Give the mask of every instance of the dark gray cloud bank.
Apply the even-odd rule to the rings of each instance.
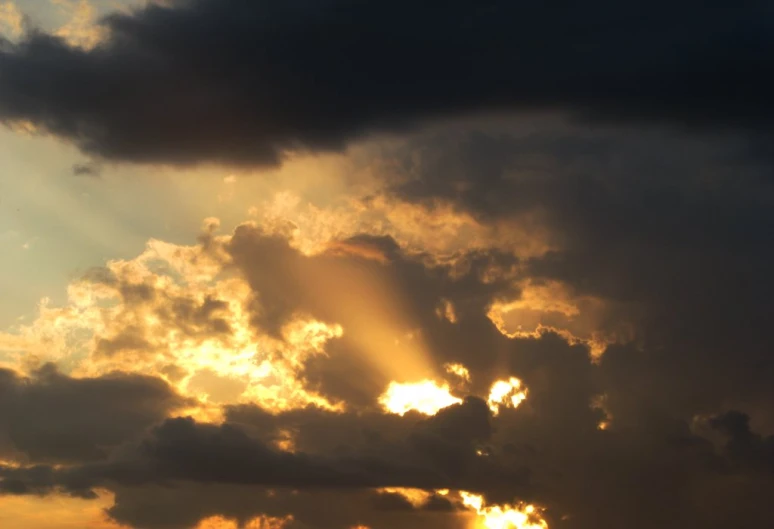
[[[770,95],[774,88],[774,16],[769,2],[700,1],[696,0],[623,3],[611,1],[537,3],[489,0],[363,2],[352,0],[301,1],[177,0],[106,18],[107,40],[92,51],[77,49],[46,33],[34,32],[0,50],[0,120],[28,120],[90,154],[114,160],[182,164],[204,161],[244,164],[273,164],[285,149],[335,150],[369,132],[404,130],[427,118],[442,118],[480,111],[557,111],[605,121],[661,122],[680,127],[733,127],[769,130],[774,116]]]
[[[383,263],[353,254],[302,255],[283,237],[242,225],[225,249],[255,292],[254,328],[275,335],[298,312],[348,327],[350,318],[371,309],[366,284],[388,284],[406,300],[405,312],[436,362],[462,362],[472,370],[471,393],[482,394],[497,377],[518,375],[531,391],[522,406],[495,417],[474,397],[433,417],[384,415],[374,404],[388,380],[375,371],[346,333],[302,367],[306,385],[350,405],[341,415],[312,408],[274,415],[254,406],[229,406],[223,427],[165,417],[185,403],[160,380],[119,374],[79,381],[46,367],[29,379],[0,370],[0,456],[24,461],[23,467],[0,466],[0,491],[11,494],[45,494],[57,490],[88,498],[98,486],[117,493],[111,517],[138,529],[190,528],[207,515],[222,514],[243,521],[260,514],[296,517],[290,527],[324,529],[366,524],[374,529],[465,527],[454,503],[436,496],[418,507],[377,487],[461,488],[481,492],[493,501],[532,500],[546,506],[550,528],[706,529],[774,527],[774,366],[770,308],[774,294],[774,181],[771,162],[773,10],[766,2],[529,3],[521,2],[257,2],[181,1],[107,19],[108,41],[91,51],[76,50],[48,35],[32,34],[0,51],[0,118],[30,120],[92,155],[125,162],[273,164],[284,149],[336,150],[372,131],[404,131],[428,118],[449,118],[478,111],[554,111],[585,119],[586,126],[534,119],[500,119],[412,133],[401,146],[381,153],[399,175],[384,184],[392,199],[431,206],[441,201],[486,223],[511,222],[533,214],[550,233],[556,250],[527,260],[501,250],[468,252],[455,268],[405,253],[393,239],[364,234],[346,242],[381,250]],[[519,296],[515,280],[560,281],[573,295],[599,298],[607,309],[596,324],[605,332],[630,326],[632,335],[609,346],[596,364],[585,347],[550,333],[538,338],[509,339],[485,315],[492,301]],[[189,336],[230,333],[211,301],[204,307],[180,303],[165,317]],[[117,343],[99,342],[99,354],[142,353],[142,336]],[[434,313],[441,298],[454,302],[459,320],[454,325]],[[161,294],[128,288],[121,291],[127,306]],[[608,431],[596,428],[604,413],[589,404],[601,394],[612,421]],[[293,431],[297,452],[284,452],[273,445],[287,431]],[[325,302],[331,295],[361,310],[342,314]],[[341,281],[339,292],[318,286]]]
[[[31,461],[68,463],[102,459],[115,447],[136,436],[152,425],[164,419],[169,413],[190,403],[178,395],[164,382],[156,378],[118,373],[97,378],[71,378],[58,372],[53,365],[48,364],[36,370],[31,378],[22,378],[10,370],[0,369],[0,457],[19,452]]]

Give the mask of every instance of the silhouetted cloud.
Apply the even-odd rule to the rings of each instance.
[[[160,379],[122,373],[116,373],[93,378],[73,378],[59,373],[51,363],[35,370],[31,378],[22,377],[9,370],[0,369],[0,438],[8,437],[10,450],[21,452],[32,461],[72,462],[101,459],[107,456],[113,448],[137,436],[150,426],[165,419],[170,412],[189,403]]]
[[[341,0],[274,2],[246,2],[242,0],[179,0],[105,18],[106,39],[92,50],[79,49],[52,35],[34,31],[16,45],[6,45],[0,56],[0,120],[27,120],[49,133],[65,138],[90,155],[124,161],[188,164],[202,161],[261,165],[277,163],[286,149],[340,150],[349,142],[371,132],[404,130],[423,120],[482,111],[558,111],[585,118],[620,121],[668,123],[678,127],[734,127],[770,129],[774,112],[770,99],[774,51],[771,10],[768,2],[670,2],[659,0],[633,6],[610,1],[543,3],[458,0],[417,4],[408,0],[363,3]]]

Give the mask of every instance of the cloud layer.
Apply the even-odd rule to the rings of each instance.
[[[407,130],[423,120],[486,111],[559,112],[607,121],[664,122],[679,127],[769,129],[774,117],[771,101],[773,48],[771,6],[766,2],[646,2],[635,7],[606,0],[550,5],[504,1],[398,2],[304,1],[179,0],[105,18],[106,37],[96,47],[86,50],[46,33],[31,33],[0,51],[0,119],[6,122],[24,121],[71,142],[90,155],[121,161],[181,164],[204,162],[257,165],[276,164],[287,150],[339,150],[365,133]]]
[[[497,510],[531,516],[531,526],[552,529],[774,527],[774,366],[769,314],[773,291],[774,182],[770,155],[773,11],[765,2],[648,2],[633,8],[602,0],[590,3],[424,2],[174,0],[107,17],[86,46],[35,30],[0,46],[0,120],[65,139],[96,160],[72,166],[84,186],[110,183],[114,162],[264,167],[277,164],[293,152],[297,181],[265,182],[277,195],[251,197],[242,174],[229,174],[219,199],[249,212],[250,218],[220,232],[220,220],[208,217],[189,246],[152,238],[138,256],[99,263],[70,281],[66,304],[41,303],[37,319],[0,334],[0,495],[20,501],[65,494],[73,501],[114,501],[105,513],[113,522],[139,529],[365,529],[490,527]],[[325,174],[320,156],[302,157],[307,152],[336,151],[335,174]],[[506,394],[494,406],[492,387]]]

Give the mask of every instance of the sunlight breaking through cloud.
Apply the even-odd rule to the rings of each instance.
[[[405,383],[391,382],[386,391],[379,400],[386,411],[401,415],[413,410],[426,415],[434,415],[442,409],[462,402],[462,399],[455,397],[451,394],[448,384],[440,385],[430,379],[414,383]]]
[[[491,387],[487,402],[493,414],[498,415],[501,407],[508,407],[517,408],[527,397],[527,389],[522,387],[522,381],[515,377],[511,377],[507,380],[500,380],[495,382]]]
[[[536,506],[529,504],[507,505],[485,505],[483,496],[464,491],[459,491],[463,504],[477,513],[479,517],[475,524],[474,529],[548,529],[548,524],[541,516],[540,511]]]
[[[466,382],[470,382],[470,378],[471,378],[469,370],[463,365],[459,363],[448,363],[443,366],[446,372],[457,377]]]

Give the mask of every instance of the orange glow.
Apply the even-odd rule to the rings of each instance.
[[[594,397],[591,401],[590,406],[592,409],[601,411],[605,417],[597,425],[598,430],[608,430],[612,425],[613,416],[609,409],[607,402],[607,395],[603,394]]]
[[[466,382],[470,382],[470,374],[468,369],[464,365],[457,363],[448,363],[444,365],[445,371],[450,374],[454,375],[459,378]]]
[[[454,324],[458,321],[455,308],[453,304],[450,300],[446,299],[442,299],[436,309],[436,314],[439,319],[445,319],[450,323]]]
[[[382,250],[374,246],[366,244],[352,244],[341,241],[333,241],[327,245],[327,253],[331,255],[342,257],[357,257],[378,262],[382,264],[387,264],[389,260]]]
[[[515,377],[511,377],[507,380],[496,381],[491,387],[487,402],[493,414],[498,415],[501,407],[508,407],[517,408],[527,397],[527,389],[522,387],[522,381]]]
[[[464,505],[478,513],[479,518],[474,525],[475,529],[547,529],[548,525],[541,516],[538,508],[530,504],[485,506],[483,496],[463,491],[459,491]]]
[[[366,201],[356,199],[339,202],[339,206],[321,208],[301,198],[298,193],[286,191],[277,193],[260,207],[250,208],[250,214],[264,226],[289,221],[296,227],[294,245],[308,255],[325,251],[331,241],[341,240],[363,232],[378,236],[387,235],[393,237],[400,246],[411,253],[421,253],[438,262],[454,262],[463,251],[496,247],[515,252],[518,256],[529,257],[542,255],[555,247],[541,221],[528,214],[516,221],[481,223],[473,215],[460,211],[450,203],[438,202],[423,205],[397,201],[380,192],[376,192]],[[322,174],[316,156],[314,169],[305,171],[316,175]],[[293,179],[301,178],[302,174],[293,174]]]
[[[295,436],[293,431],[286,429],[280,429],[278,433],[278,438],[274,441],[274,445],[280,450],[287,452],[295,452],[296,448],[295,440]]]
[[[391,382],[379,401],[387,412],[403,415],[409,411],[414,410],[426,415],[435,415],[438,411],[451,405],[461,403],[462,400],[450,394],[450,387],[446,384],[440,385],[430,379],[414,383],[403,383]]]
[[[200,521],[197,525],[195,529],[237,529],[237,525],[236,522],[225,518],[221,516],[212,516]]]
[[[378,270],[353,261],[333,256],[315,262],[314,269],[301,268],[298,276],[306,295],[316,303],[329,308],[333,320],[341,324],[346,340],[360,350],[376,372],[386,380],[435,378],[437,372],[423,341],[421,334],[414,332],[414,320],[406,302],[389,277],[380,274]]]
[[[7,1],[0,4],[0,34],[6,33],[10,36],[15,38],[23,34],[24,29],[23,25],[24,21],[24,16],[15,3]]]
[[[99,17],[96,9],[88,0],[81,0],[78,2],[54,2],[59,8],[63,14],[69,18],[69,21],[55,32],[56,35],[62,38],[72,46],[80,47],[86,49],[91,49],[98,45],[105,35],[105,31],[98,22]]]
[[[382,492],[395,494],[399,494],[407,500],[415,507],[419,507],[425,503],[432,495],[432,493],[422,489],[410,488],[382,488],[378,490]]]
[[[497,301],[490,306],[487,315],[502,334],[510,338],[527,339],[537,339],[547,333],[554,333],[562,337],[570,344],[582,344],[588,347],[591,358],[599,358],[610,343],[630,340],[629,331],[623,327],[613,332],[601,332],[599,328],[609,307],[600,299],[589,296],[577,296],[564,284],[554,281],[542,283],[528,281],[520,284],[521,292],[519,299],[508,301]]]
[[[57,529],[128,529],[127,526],[118,524],[109,519],[104,510],[113,505],[113,495],[105,491],[97,491],[99,498],[92,500],[85,500],[62,495],[53,495],[44,497],[27,495],[23,496],[0,496],[0,526],[4,529]]]
[[[282,518],[266,516],[260,516],[253,519],[248,522],[244,526],[240,526],[236,521],[220,516],[212,516],[200,521],[194,529],[283,529],[287,524],[293,520],[292,515]]]

